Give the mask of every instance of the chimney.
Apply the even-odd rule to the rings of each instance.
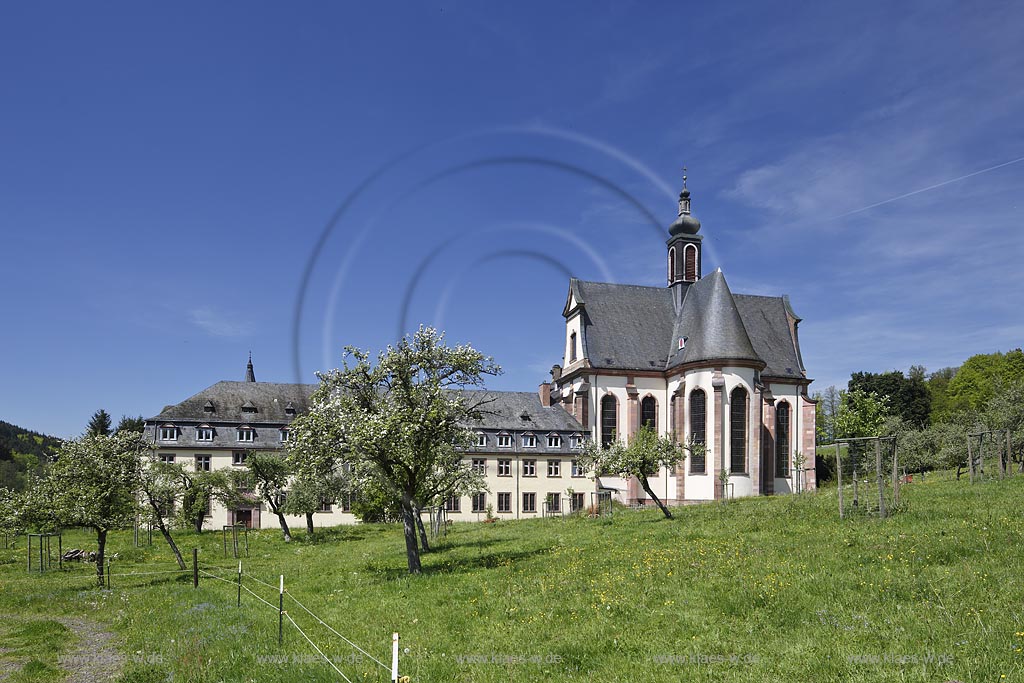
[[[545,407],[551,407],[551,383],[545,382],[539,385],[538,391],[541,404]]]

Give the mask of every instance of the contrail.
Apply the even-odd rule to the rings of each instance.
[[[1015,159],[948,180],[923,188],[878,202],[835,216],[831,220],[839,219],[883,205],[925,192],[981,174],[1024,161],[1024,157],[1020,157]]]

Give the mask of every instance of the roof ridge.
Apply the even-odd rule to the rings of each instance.
[[[577,282],[584,284],[590,284],[620,287],[625,287],[641,289],[648,289],[662,291],[667,289],[666,287],[657,285],[642,285],[623,283],[614,283],[595,281],[581,280],[577,279]]]
[[[786,295],[767,295],[757,294],[735,293],[734,291],[733,296],[741,296],[751,298],[779,299],[783,299]]]

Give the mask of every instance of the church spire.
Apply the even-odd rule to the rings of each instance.
[[[687,176],[687,169],[684,165],[682,178],[683,182],[683,187],[679,197],[679,216],[690,215],[690,193],[686,186]]]
[[[669,226],[668,253],[668,284],[675,291],[677,306],[681,305],[682,295],[687,285],[701,279],[701,245],[703,238],[699,233],[702,224],[691,212],[691,194],[687,186],[687,168],[683,166],[683,185],[679,197],[677,219]]]
[[[251,352],[250,350],[246,371],[245,382],[255,382],[254,370],[252,360]]]

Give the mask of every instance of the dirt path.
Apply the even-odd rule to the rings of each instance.
[[[97,622],[81,617],[62,617],[56,618],[77,636],[77,642],[74,649],[61,657],[59,662],[62,668],[69,672],[67,683],[101,683],[114,680],[120,673],[125,663],[125,657],[115,646],[115,635]]]

